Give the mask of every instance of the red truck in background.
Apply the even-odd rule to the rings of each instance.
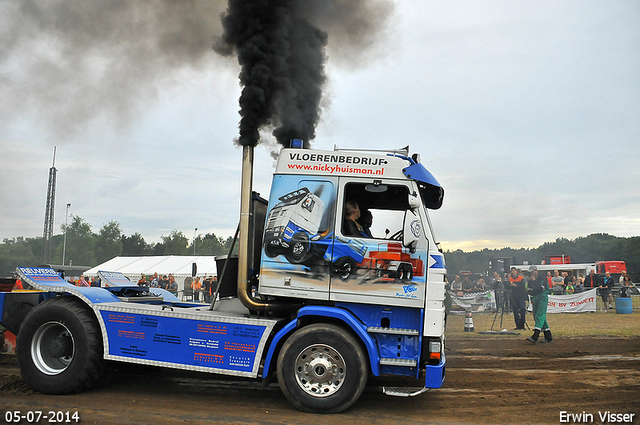
[[[626,265],[624,261],[597,261],[595,271],[598,274],[603,274],[609,272],[612,274],[619,274],[623,272],[623,271],[627,271]]]
[[[626,265],[624,261],[597,261],[594,263],[585,263],[585,275],[589,273],[591,267],[593,268],[597,274],[602,274],[609,272],[612,274],[619,274],[627,270]],[[570,256],[566,255],[558,255],[556,256],[545,256],[541,264],[544,265],[554,265],[573,264],[571,261]]]
[[[542,264],[546,265],[561,264],[571,264],[570,256],[560,255],[562,256],[545,256],[542,262]]]

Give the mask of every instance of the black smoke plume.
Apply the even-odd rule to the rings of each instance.
[[[227,9],[222,18],[224,33],[214,49],[224,55],[236,54],[241,68],[239,79],[243,88],[239,101],[240,107],[239,144],[254,146],[260,141],[260,129],[273,127],[273,135],[279,143],[285,145],[293,138],[302,138],[307,146],[315,137],[315,130],[321,115],[321,100],[326,78],[324,66],[327,58],[326,48],[330,38],[327,32],[319,27],[324,23],[329,28],[333,28],[336,35],[347,34],[342,40],[336,38],[336,44],[357,40],[356,45],[367,39],[367,34],[376,30],[372,16],[380,16],[374,10],[390,11],[386,4],[378,9],[363,1],[333,0],[229,0]]]
[[[216,42],[219,52],[237,53],[242,65],[242,143],[256,143],[258,128],[272,126],[279,141],[294,137],[312,139],[320,114],[319,104],[325,82],[324,63],[330,53],[334,64],[350,67],[370,61],[369,47],[376,42],[392,9],[390,0],[231,0],[103,0],[22,0],[18,1],[0,0],[0,99],[0,128],[33,117],[33,123],[51,130],[61,139],[81,135],[96,118],[104,118],[115,131],[126,129],[165,92],[184,83],[225,71],[229,64],[211,50],[212,43]]]

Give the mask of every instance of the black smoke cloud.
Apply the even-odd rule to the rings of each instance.
[[[211,70],[231,65],[210,48],[215,44],[219,53],[237,54],[242,67],[240,78],[243,89],[241,104],[241,140],[245,143],[257,143],[256,132],[263,127],[272,127],[277,140],[287,140],[292,137],[313,138],[320,115],[319,105],[326,79],[323,66],[328,57],[341,66],[350,67],[368,62],[369,49],[379,38],[393,7],[389,0],[267,0],[261,1],[185,0],[50,0],[0,0],[0,114],[0,126],[27,119],[63,137],[75,136],[101,116],[116,130],[125,129],[168,88],[180,85],[185,78],[211,78]],[[267,42],[253,56],[272,54],[272,60],[259,61],[244,50],[246,41],[257,40],[261,37]],[[256,79],[274,90],[262,93],[257,89]],[[236,9],[247,14],[244,20],[234,19]],[[258,10],[266,14],[268,20],[262,20],[255,14]],[[263,65],[272,68],[260,75]],[[251,68],[242,62],[260,64]]]
[[[104,118],[115,131],[123,130],[140,117],[141,112],[155,102],[162,91],[180,83],[185,74],[207,70],[214,61],[220,62],[211,48],[214,37],[222,31],[218,17],[224,10],[226,1],[186,1],[164,0],[142,1],[118,0],[22,0],[18,1],[0,1],[0,94],[3,98],[0,109],[4,125],[27,116],[36,117],[37,125],[52,131],[57,138],[62,140],[80,135],[96,118]]]
[[[315,127],[320,117],[319,105],[325,80],[324,65],[326,59],[325,48],[327,41],[327,34],[309,23],[298,0],[274,0],[266,1],[230,0],[228,8],[222,20],[225,32],[221,40],[223,44],[217,48],[218,52],[226,54],[236,53],[241,67],[240,82],[243,87],[239,102],[240,106],[239,145],[256,145],[260,139],[259,130],[267,125],[275,128],[273,134],[279,142],[284,144],[291,138],[298,137],[308,141],[315,138]]]
[[[365,44],[371,33],[375,33],[380,20],[372,17],[382,15],[391,10],[386,3],[378,3],[376,7],[372,7],[373,2],[326,0],[229,0],[228,7],[222,18],[224,33],[215,47],[216,51],[224,55],[236,54],[241,67],[240,82],[243,87],[239,102],[240,106],[239,144],[254,146],[259,142],[261,128],[273,128],[273,134],[279,144],[286,145],[291,138],[302,138],[307,145],[315,138],[315,130],[321,115],[320,105],[326,78],[324,66],[327,58],[326,47],[330,38],[327,30],[334,30],[336,44]]]

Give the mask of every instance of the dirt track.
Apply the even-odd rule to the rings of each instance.
[[[380,388],[385,379],[371,379],[368,388],[356,405],[338,416],[308,415],[295,410],[286,400],[275,383],[262,390],[256,381],[222,380],[178,371],[162,370],[113,374],[106,385],[86,393],[70,396],[45,396],[31,391],[21,378],[13,355],[0,355],[0,404],[2,408],[2,424],[6,410],[79,412],[81,423],[113,424],[240,423],[244,424],[299,423],[306,424],[342,422],[352,424],[419,423],[560,423],[560,412],[593,414],[593,423],[601,423],[598,412],[605,412],[634,414],[633,423],[640,424],[640,338],[587,337],[558,339],[551,344],[530,344],[521,337],[494,336],[470,338],[449,338],[447,346],[448,369],[445,387],[410,399],[390,397],[380,394]]]

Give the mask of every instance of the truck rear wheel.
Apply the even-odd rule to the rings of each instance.
[[[77,299],[69,297],[57,297],[45,301],[33,308],[26,317],[19,331],[17,341],[17,352],[18,362],[24,379],[36,390],[48,394],[68,394],[83,391],[97,384],[104,373],[105,367],[102,357],[103,351],[101,332],[96,318],[86,305]]]
[[[407,263],[403,263],[399,265],[398,270],[398,277],[400,280],[411,281],[413,278],[413,268],[411,264]]]
[[[356,263],[354,259],[345,256],[340,258],[334,262],[333,269],[333,273],[338,276],[343,280],[347,280],[351,275],[355,273]]]
[[[355,403],[364,390],[368,377],[368,363],[363,349],[359,341],[348,332],[337,326],[329,324],[313,324],[298,330],[285,342],[278,356],[277,373],[279,384],[285,396],[297,408],[305,412],[326,414],[341,412]]]

